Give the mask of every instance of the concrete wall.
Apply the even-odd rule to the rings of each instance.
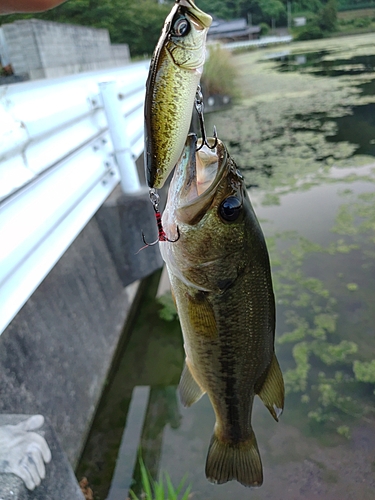
[[[4,38],[7,45],[10,62],[15,73],[21,75],[29,75],[31,70],[34,72],[35,78],[40,78],[44,77],[43,69],[39,51],[36,42],[33,30],[33,23],[23,21],[19,21],[11,24],[6,24],[2,26]]]
[[[130,55],[129,46],[126,44],[113,44],[111,45],[112,53],[112,58],[116,63],[119,66],[123,65],[123,61],[130,61]]]
[[[146,189],[141,193],[135,196],[125,196],[117,189],[85,228],[0,337],[0,413],[41,414],[49,419],[72,465],[76,464],[84,444],[127,318],[138,288],[137,281],[161,267],[162,263],[158,246],[148,248],[136,254],[137,250],[143,246],[140,234],[141,228],[151,241],[157,234],[153,210]]]
[[[20,75],[26,75],[31,79],[55,77],[87,71],[118,66],[128,63],[130,59],[128,45],[111,45],[108,30],[31,19],[18,21],[2,25],[3,34],[8,48],[9,58],[15,74]]]

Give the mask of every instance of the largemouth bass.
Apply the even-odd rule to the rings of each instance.
[[[146,180],[150,188],[161,188],[180,157],[189,129],[193,108],[195,96],[202,72],[205,59],[207,31],[211,24],[212,18],[197,7],[193,0],[177,0],[165,22],[163,30],[153,55],[146,85],[145,114],[145,158]]]
[[[251,424],[251,416],[254,397],[258,394],[276,421],[282,412],[284,403],[284,382],[274,350],[275,306],[268,254],[263,234],[251,204],[241,175],[222,142],[218,140],[217,146],[212,150],[205,146],[196,153],[197,143],[196,136],[191,134],[187,139],[182,155],[178,163],[169,189],[167,205],[163,215],[163,225],[168,235],[175,235],[177,225],[181,236],[176,243],[160,242],[161,252],[167,267],[183,333],[186,361],[179,387],[180,397],[184,406],[190,406],[207,392],[217,418],[206,461],[206,475],[210,482],[221,483],[234,479],[246,486],[260,486],[263,480],[262,465],[255,436]],[[215,140],[209,139],[211,147]]]

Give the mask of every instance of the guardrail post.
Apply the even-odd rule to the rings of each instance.
[[[118,90],[116,81],[110,81],[108,82],[103,82],[99,84],[101,94],[106,115],[108,121],[109,129],[120,174],[122,190],[126,193],[134,193],[140,190],[141,187],[137,167],[131,151],[131,147],[129,139],[126,132],[126,120],[121,111],[119,100]]]

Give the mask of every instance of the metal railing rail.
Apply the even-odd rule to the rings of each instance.
[[[289,35],[283,36],[273,36],[263,37],[259,39],[255,40],[250,40],[235,42],[230,42],[223,44],[223,48],[224,47],[230,50],[240,49],[244,49],[250,47],[262,47],[280,44],[289,43],[293,40],[293,37]]]
[[[148,61],[114,69],[79,74],[57,79],[29,82],[0,87],[0,335],[23,305],[120,181],[125,192],[134,193],[141,188],[134,160],[143,152],[143,108],[145,85],[148,72]]]

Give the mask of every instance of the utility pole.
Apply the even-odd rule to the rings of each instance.
[[[292,5],[291,1],[288,1],[287,4],[287,23],[289,32],[292,26]]]

